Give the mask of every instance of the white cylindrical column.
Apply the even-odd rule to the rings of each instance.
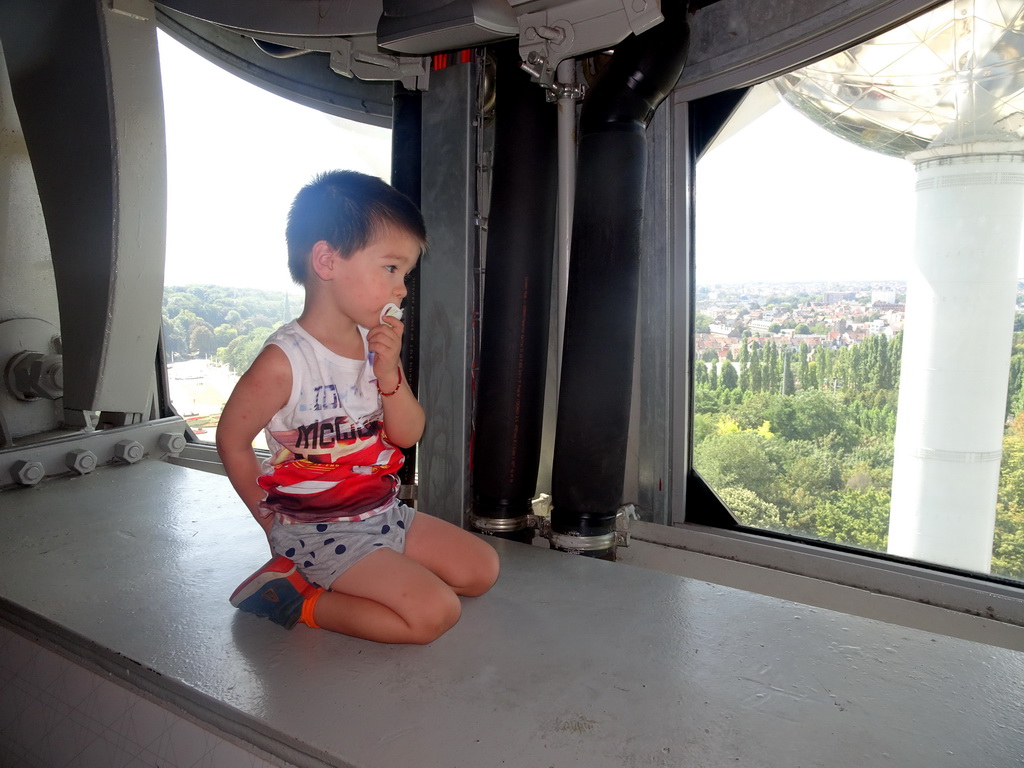
[[[1018,143],[945,147],[911,155],[918,171],[915,264],[908,285],[888,545],[889,553],[981,572],[990,568],[1024,209],[1024,146]]]

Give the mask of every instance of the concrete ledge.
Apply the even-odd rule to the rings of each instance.
[[[265,543],[224,478],[153,460],[1,494],[0,513],[8,534],[0,544],[0,614],[110,671],[165,696],[217,727],[297,765],[375,766],[716,766],[1011,765],[1024,759],[1024,729],[1018,704],[1024,654],[676,576],[498,541],[504,571],[491,594],[465,602],[462,621],[448,634],[425,648],[379,645],[300,627],[290,632],[231,608],[226,595],[266,557]]]

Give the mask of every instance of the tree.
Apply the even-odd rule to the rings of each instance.
[[[756,433],[748,431],[713,434],[705,438],[694,452],[694,467],[714,490],[719,491],[725,488],[745,488],[759,495],[771,487],[777,470],[769,458],[765,448],[769,440]]]
[[[805,323],[798,323],[794,328],[794,333],[798,335],[808,335],[812,332],[810,327]]]
[[[900,383],[900,375],[902,358],[903,336],[903,332],[901,329],[889,342],[889,356],[892,374],[892,388],[898,390]]]
[[[855,546],[875,551],[886,551],[890,500],[888,490],[869,489],[864,491],[844,490],[830,495],[821,505],[801,516],[796,522],[799,530],[827,541]]]
[[[1016,414],[1024,410],[1024,351],[1020,342],[1024,339],[1024,333],[1014,335],[1012,344],[1006,403],[1006,418],[1010,419]]]
[[[781,381],[781,376],[780,357],[778,348],[774,341],[770,341],[767,346],[763,365],[762,380],[764,389],[770,391],[778,391]]]
[[[710,333],[710,326],[711,318],[701,313],[696,313],[695,318],[695,325],[694,329],[695,333],[700,333],[705,334]]]
[[[876,390],[888,390],[893,388],[892,367],[890,357],[889,343],[883,336],[877,335],[869,338],[865,343],[865,372],[868,386]]]
[[[187,354],[188,345],[186,339],[176,327],[171,322],[165,313],[162,318],[162,329],[164,345],[164,350],[166,358],[165,362],[172,362],[175,354],[179,355],[183,355]]]
[[[723,366],[721,380],[721,384],[724,389],[731,390],[736,389],[738,385],[738,375],[735,366],[732,362],[726,362]]]
[[[783,365],[783,371],[782,394],[787,395],[795,393],[795,382],[794,375],[791,363],[791,352],[787,349],[784,354]]]
[[[216,343],[213,330],[208,323],[204,321],[200,321],[193,326],[190,336],[190,352],[194,355],[208,356],[214,353],[216,349]]]
[[[824,346],[818,346],[814,352],[815,361],[819,366],[820,381],[824,384],[830,384],[833,375],[832,371],[834,355],[832,350]]]
[[[809,348],[806,342],[801,342],[798,354],[798,376],[800,384],[802,388],[811,388],[807,382],[809,367]]]
[[[717,491],[718,495],[741,524],[762,529],[775,530],[781,530],[783,526],[779,510],[775,505],[762,499],[755,493],[747,488],[739,487],[726,487]]]
[[[779,468],[774,484],[772,498],[780,510],[782,519],[786,521],[813,508],[831,493],[843,488],[842,467],[841,461],[833,452],[806,441],[775,440],[767,446],[768,455]]]
[[[761,354],[760,349],[755,348],[752,354],[750,362],[750,390],[755,393],[763,390],[763,383],[761,361]]]
[[[695,361],[695,375],[694,380],[697,387],[702,386],[706,388],[709,383],[708,365],[702,361]]]
[[[1003,442],[1003,457],[1000,473],[992,563],[993,572],[1013,578],[1024,578],[1024,413],[1018,413],[1009,424]]]
[[[260,328],[252,331],[244,336],[240,336],[231,341],[223,351],[222,362],[226,363],[232,371],[240,374],[249,368],[259,353],[265,340],[273,330],[268,328]]]
[[[740,369],[739,376],[739,388],[745,392],[751,389],[751,380],[750,353],[747,340],[743,339],[741,346],[739,360]]]
[[[716,428],[714,416],[708,413],[701,413],[699,412],[694,414],[693,421],[693,446],[699,446],[703,440],[716,432]]]
[[[176,291],[172,288],[165,292],[164,304],[167,314],[170,319],[175,319],[182,310],[189,310],[195,317],[200,313],[203,303],[198,297],[189,292]]]
[[[803,376],[801,380],[801,386],[803,389],[816,390],[820,388],[817,373],[817,364],[812,362],[808,364],[806,373]]]
[[[227,323],[224,323],[214,329],[214,335],[218,348],[227,346],[232,340],[238,336],[238,330],[233,326]]]

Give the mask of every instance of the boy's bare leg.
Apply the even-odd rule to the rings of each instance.
[[[322,628],[348,635],[385,643],[429,643],[451,628],[461,616],[461,604],[452,589],[425,567],[407,557],[392,550],[383,548],[361,560],[336,579],[329,591],[322,594],[314,606],[314,620]]]
[[[330,591],[322,594],[315,605],[314,619],[319,626],[337,632],[380,642],[397,643],[428,643],[440,636],[458,621],[462,610],[457,595],[476,596],[486,592],[497,578],[499,565],[497,553],[489,544],[464,530],[418,511],[406,535],[405,554],[383,549],[366,557],[335,580]]]
[[[424,513],[416,511],[406,536],[405,556],[421,564],[444,581],[456,594],[466,596],[478,596],[488,591],[498,578],[499,560],[496,550],[482,539],[456,526]]]

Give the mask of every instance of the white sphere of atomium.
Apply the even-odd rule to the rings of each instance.
[[[992,142],[1018,142],[1024,139],[1024,3],[1019,0],[957,0],[943,5],[869,41],[774,80],[778,92],[793,107],[835,135],[883,154],[901,157],[926,149]]]

